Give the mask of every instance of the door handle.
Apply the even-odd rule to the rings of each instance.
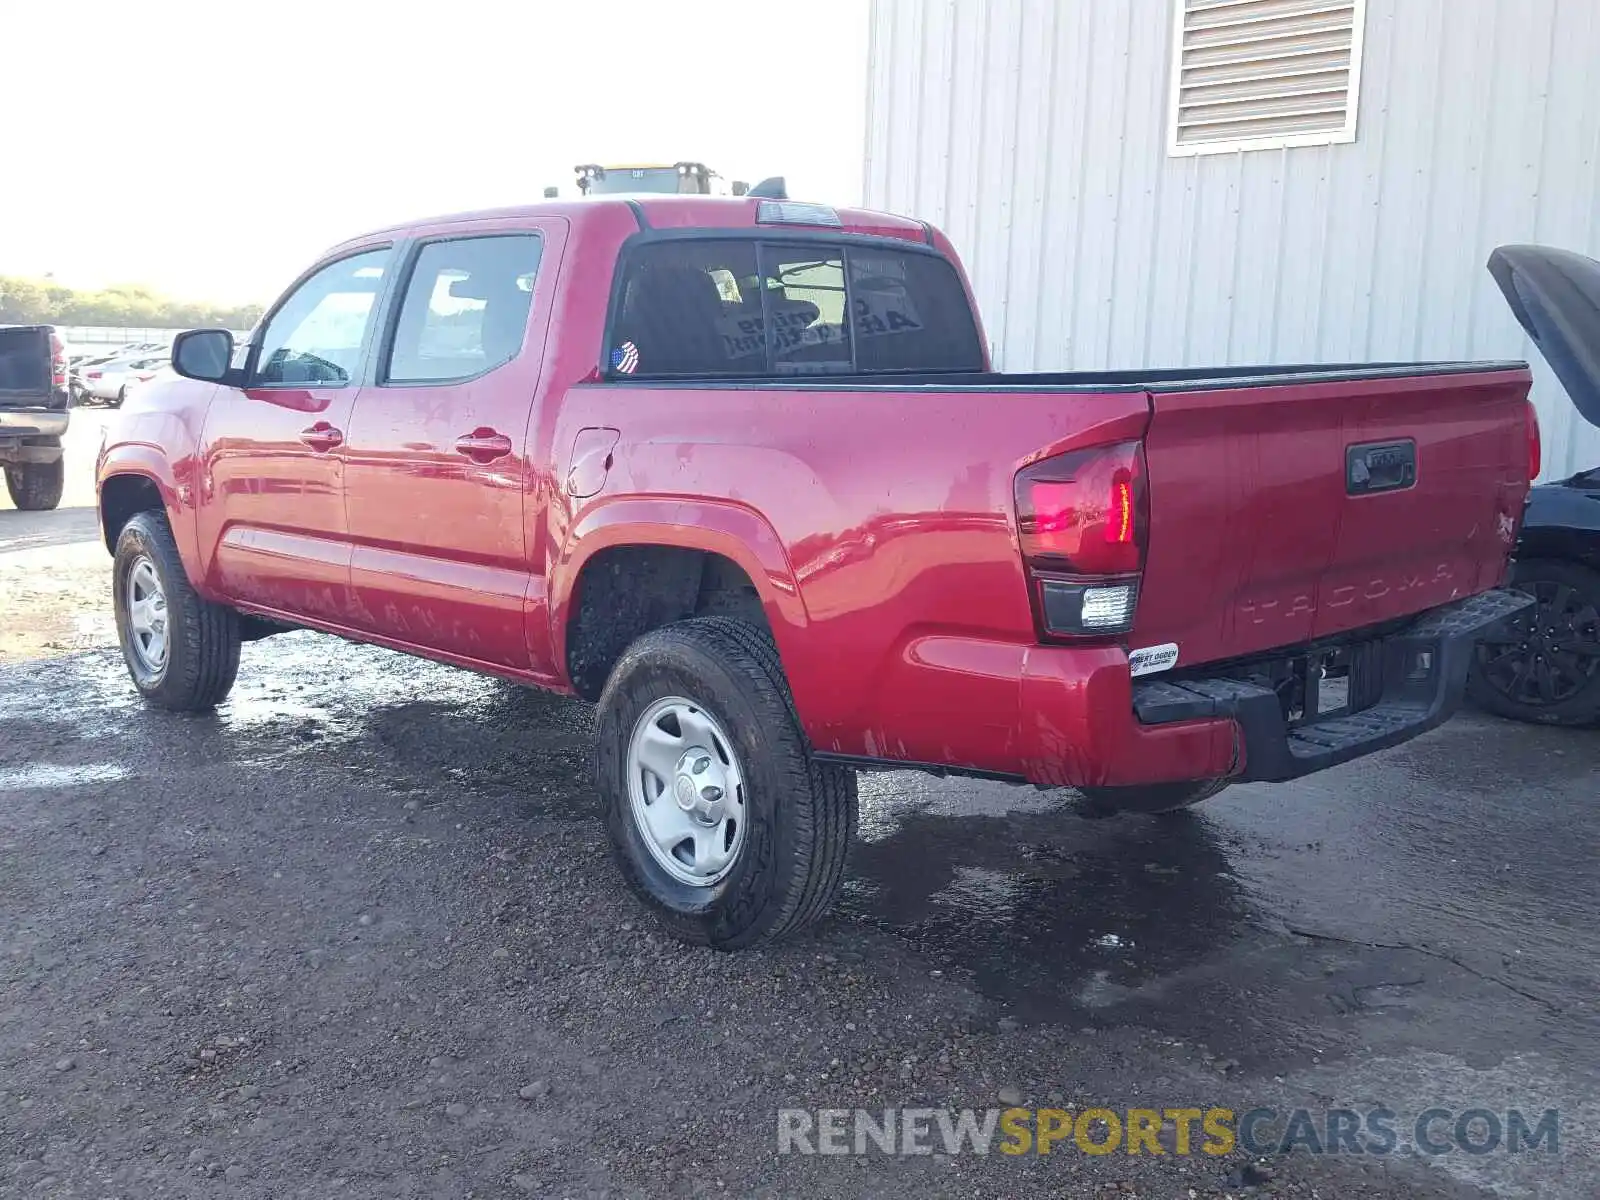
[[[325,421],[320,421],[300,433],[299,440],[314,451],[325,452],[334,449],[343,443],[344,437],[342,431]]]
[[[455,447],[457,451],[477,463],[487,463],[510,454],[512,450],[511,440],[506,436],[490,428],[480,427],[468,435],[464,435],[456,440]]]

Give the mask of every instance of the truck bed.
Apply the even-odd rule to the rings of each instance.
[[[586,382],[566,392],[554,445],[571,447],[582,428],[623,426],[602,506],[649,497],[662,522],[707,523],[696,504],[731,505],[766,522],[799,595],[794,629],[776,621],[775,633],[810,735],[825,753],[983,768],[1008,761],[1029,718],[1018,684],[1036,647],[1049,644],[1030,605],[1031,577],[1019,551],[1014,480],[1027,465],[1085,447],[1142,441],[1148,474],[1148,543],[1132,633],[1099,643],[1116,655],[1174,646],[1170,671],[1235,660],[1358,630],[1379,629],[1500,584],[1528,485],[1528,370],[1521,362],[1297,365],[1144,371]],[[1404,484],[1351,495],[1352,448],[1403,445],[1415,472]],[[584,505],[576,508],[573,531],[585,530]],[[953,723],[959,710],[982,716]]]

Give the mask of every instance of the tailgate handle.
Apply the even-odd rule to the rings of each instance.
[[[1415,441],[1406,440],[1352,445],[1346,448],[1346,489],[1348,495],[1355,496],[1406,489],[1415,485],[1417,478]]]

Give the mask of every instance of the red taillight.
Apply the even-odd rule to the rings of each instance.
[[[66,385],[67,379],[68,367],[64,343],[53,330],[50,334],[50,342],[52,354],[53,386],[62,387]]]
[[[1118,545],[1134,544],[1135,526],[1133,484],[1131,478],[1117,478],[1112,483],[1112,520],[1106,531],[1107,540]]]
[[[1017,475],[1015,491],[1020,541],[1040,627],[1047,635],[1104,637],[1128,632],[1133,621],[1145,551],[1145,536],[1148,522],[1144,456],[1141,444],[1129,442],[1071,452],[1033,464]]]
[[[1542,469],[1542,441],[1537,411],[1531,400],[1526,401],[1525,417],[1528,459],[1528,478],[1530,482],[1536,479]]]
[[[1033,464],[1017,476],[1016,499],[1023,554],[1031,564],[1078,574],[1107,575],[1138,573],[1143,563],[1145,514],[1143,450],[1137,441],[1073,452]]]

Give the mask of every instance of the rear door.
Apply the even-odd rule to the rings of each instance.
[[[362,364],[374,336],[375,316],[390,273],[394,249],[381,245],[321,264],[295,285],[262,324],[251,349],[244,387],[219,387],[206,413],[199,539],[211,587],[228,599],[341,624],[348,623],[350,546],[344,508],[341,448],[347,438]]]
[[[534,481],[527,454],[529,428],[566,224],[560,218],[532,218],[485,231],[423,239],[412,247],[372,383],[360,391],[343,456],[355,611],[362,629],[426,650],[520,671],[531,667],[526,614],[532,593],[542,598],[543,581],[535,570],[526,506]]]
[[[1304,380],[1152,392],[1152,421],[1146,441],[1151,519],[1148,555],[1133,638],[1135,647],[1177,645],[1179,665],[1190,665],[1279,648],[1401,617],[1488,589],[1501,581],[1528,485],[1527,370],[1513,365],[1501,370],[1399,369],[1306,376]]]

